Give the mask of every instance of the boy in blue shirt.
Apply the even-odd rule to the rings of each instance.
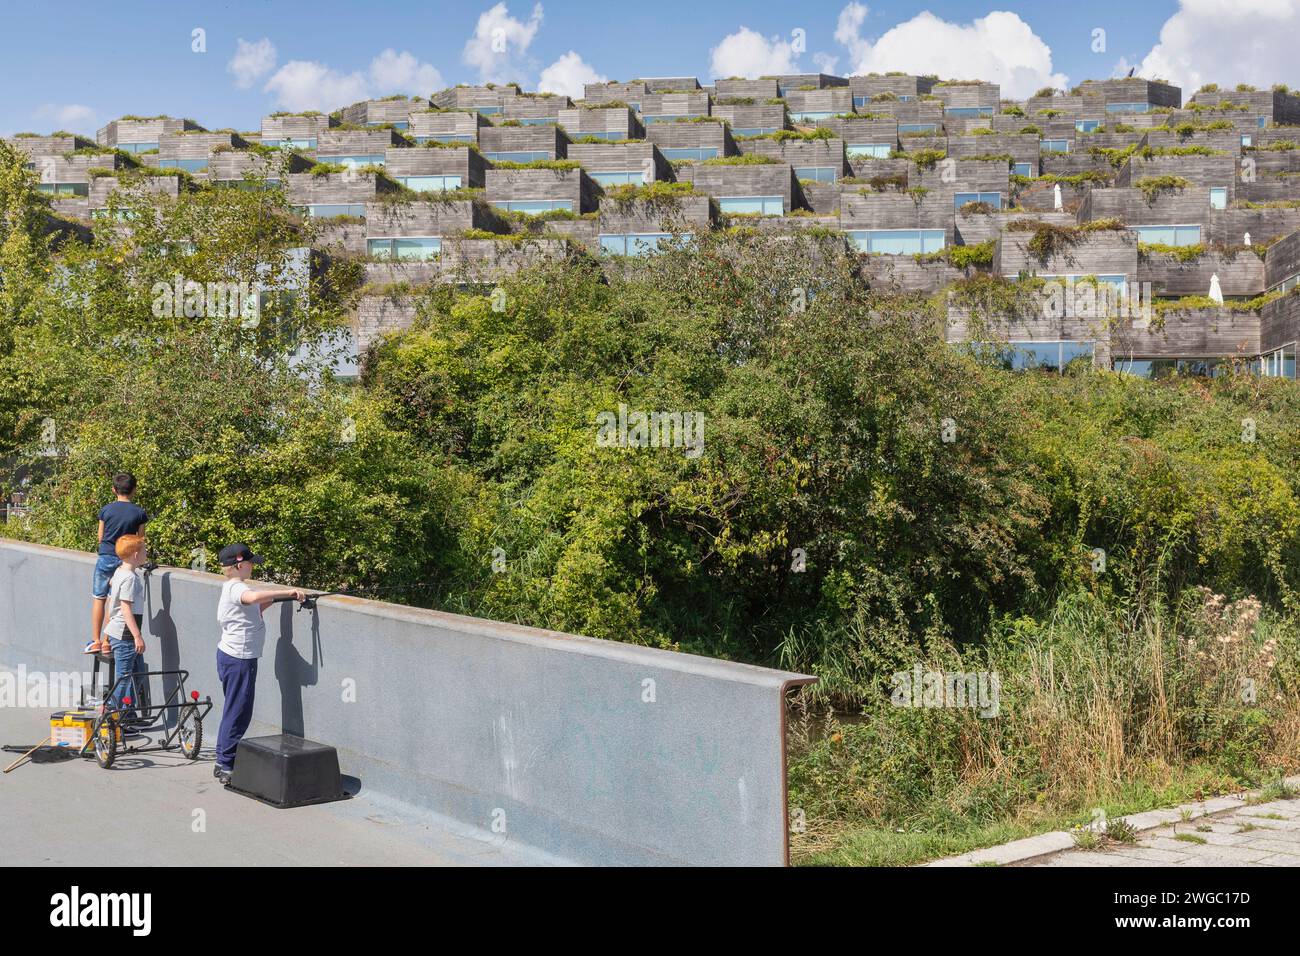
[[[116,551],[116,541],[125,535],[137,535],[149,518],[148,514],[132,501],[136,488],[136,479],[130,472],[123,472],[114,476],[113,485],[116,500],[103,507],[99,512],[98,553],[92,580],[92,638],[85,648],[85,653],[110,653],[111,649],[109,640],[103,636],[105,605],[113,575],[121,564]]]

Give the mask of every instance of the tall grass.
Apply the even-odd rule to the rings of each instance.
[[[808,832],[795,846],[824,851],[854,827],[942,835],[987,828],[1028,827],[1088,814],[1091,807],[1141,804],[1134,790],[1149,793],[1152,806],[1175,783],[1195,780],[1194,790],[1230,790],[1294,768],[1300,755],[1300,622],[1245,598],[1234,602],[1200,587],[1189,591],[1172,607],[1105,602],[1086,591],[1067,596],[1041,621],[1025,618],[999,622],[986,644],[965,651],[932,639],[911,653],[888,632],[868,652],[858,639],[834,641],[859,652],[839,656],[826,693],[795,715],[790,801],[806,815]],[[996,716],[983,716],[973,707],[899,707],[890,701],[891,675],[919,663],[924,671],[997,673],[1001,692]],[[860,714],[832,716],[824,725],[809,719],[818,704],[846,696],[851,687],[864,703]],[[805,641],[786,644],[787,661],[814,648]]]

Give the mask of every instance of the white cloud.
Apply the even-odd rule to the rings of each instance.
[[[790,41],[774,36],[769,39],[743,25],[738,31],[727,36],[711,51],[711,70],[714,77],[724,78],[736,76],[752,79],[765,75],[800,73],[796,63],[797,57]]]
[[[466,43],[463,54],[463,62],[478,69],[480,82],[504,82],[517,79],[526,66],[525,55],[540,27],[543,17],[543,8],[541,2],[535,5],[527,22],[512,17],[505,2],[500,2],[480,15],[473,35]]]
[[[839,61],[838,57],[827,53],[817,52],[812,55],[813,61],[818,71],[830,75],[835,75],[837,66]]]
[[[1164,23],[1157,43],[1142,61],[1138,74],[1148,78],[1162,78],[1182,87],[1186,99],[1207,81],[1229,86],[1244,82],[1266,88],[1279,81],[1295,85],[1300,78],[1295,50],[1296,38],[1300,33],[1300,0],[1181,0],[1180,9]]]
[[[1000,84],[1003,96],[1024,99],[1043,86],[1067,87],[1069,78],[1052,70],[1052,51],[1015,12],[994,11],[965,25],[942,20],[927,11],[891,28],[873,42],[859,34],[867,12],[863,4],[851,3],[841,11],[835,38],[849,50],[852,73],[885,72],[899,70],[921,74],[933,73],[949,79],[981,79]]]
[[[39,105],[32,114],[37,118],[51,123],[53,128],[74,131],[94,131],[97,126],[95,110],[88,106],[76,104],[47,104]]]
[[[868,10],[864,3],[852,2],[842,9],[837,20],[837,26],[834,36],[836,41],[845,47],[848,53],[850,64],[854,65],[864,62],[870,53],[871,43],[860,36],[861,27],[867,16]]]
[[[420,61],[410,53],[386,49],[372,60],[366,72],[357,71],[344,73],[319,62],[295,60],[285,64],[270,77],[264,89],[275,96],[277,105],[288,110],[314,109],[328,111],[363,100],[393,93],[426,96],[443,85],[441,75],[435,67]]]
[[[277,60],[277,49],[268,37],[251,43],[239,37],[235,54],[227,65],[227,71],[234,75],[236,88],[248,89],[274,68]]]
[[[598,73],[575,52],[571,50],[543,70],[540,76],[537,88],[539,92],[549,92],[567,96],[576,99],[584,97],[584,84],[605,82],[607,77]]]
[[[443,80],[439,71],[431,65],[420,61],[408,52],[398,52],[390,48],[385,50],[371,62],[369,72],[376,94],[381,95],[396,93],[427,96],[443,87]]]
[[[368,98],[369,88],[367,77],[359,72],[344,74],[318,62],[294,60],[284,64],[268,81],[264,90],[275,95],[277,106],[294,111],[312,109],[327,111]]]

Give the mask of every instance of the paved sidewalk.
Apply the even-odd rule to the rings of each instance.
[[[119,756],[111,769],[102,770],[92,758],[52,764],[25,764],[0,777],[0,816],[7,828],[0,859],[9,866],[104,865],[127,859],[132,865],[277,866],[387,865],[392,866],[489,866],[534,865],[550,861],[522,847],[455,830],[420,812],[365,792],[343,802],[279,810],[223,789],[212,777],[211,749],[205,748],[197,762],[186,761],[175,751]],[[0,743],[35,742],[49,733],[49,709],[0,707]],[[5,754],[0,767],[7,766],[17,755]]]
[[[1133,844],[1112,843],[1098,850],[1067,850],[1013,865],[1037,866],[1138,867],[1167,866],[1206,866],[1221,867],[1254,866],[1289,867],[1300,866],[1300,798],[1273,801],[1161,827],[1140,833]]]
[[[983,865],[1023,866],[1300,866],[1300,797],[1255,803],[1256,795],[1242,794],[1215,798],[1170,809],[1153,810],[1123,817],[1136,832],[1136,842],[1129,844],[1110,842],[1096,849],[1079,849],[1071,832],[1055,831],[927,863],[932,867],[963,867]],[[1300,789],[1300,775],[1285,780],[1291,790]]]

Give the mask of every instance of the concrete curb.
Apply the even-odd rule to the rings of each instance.
[[[1052,831],[1046,833],[921,864],[926,867],[965,867],[991,863],[1003,865],[1022,862],[1076,847],[1071,831]],[[1191,820],[1241,808],[1246,805],[1249,798],[1259,795],[1261,791],[1253,791],[1238,795],[1224,796],[1172,808],[1147,811],[1122,817],[1137,833],[1184,821],[1184,810],[1190,814],[1186,819]],[[1300,789],[1300,774],[1283,779],[1287,786]]]

